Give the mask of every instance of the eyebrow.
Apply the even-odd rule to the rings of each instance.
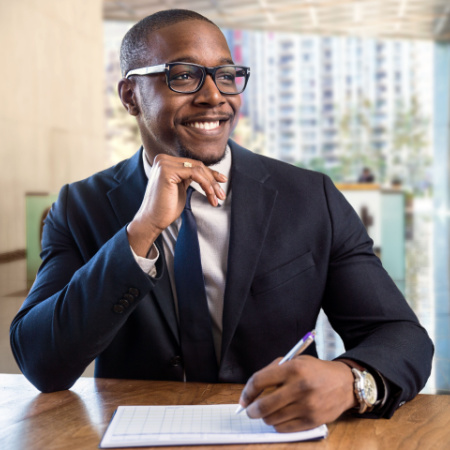
[[[177,62],[184,62],[188,63],[199,64],[198,60],[197,59],[190,56],[180,56],[182,57],[178,57],[175,59],[167,61],[168,63]],[[221,58],[219,61],[219,65],[222,64],[228,64],[235,65],[234,61],[230,58]]]

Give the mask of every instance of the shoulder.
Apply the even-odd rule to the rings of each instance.
[[[96,173],[84,179],[70,183],[70,184],[65,187],[73,193],[78,192],[93,193],[94,190],[96,194],[105,193],[112,189],[127,179],[131,177],[143,178],[145,175],[142,162],[142,151],[141,149],[131,157],[120,162],[110,167]]]
[[[139,149],[133,156],[118,163],[102,171],[98,172],[79,182],[80,184],[87,183],[98,183],[102,182],[111,183],[117,183],[131,176],[136,176],[142,172],[144,175],[144,171],[142,161],[142,149]]]
[[[135,155],[128,159],[124,160],[113,166],[98,172],[84,179],[67,184],[60,189],[58,197],[52,208],[50,216],[59,217],[65,217],[69,214],[75,217],[79,220],[83,217],[90,216],[90,217],[110,213],[111,204],[110,195],[116,191],[124,192],[124,198],[130,203],[133,199],[141,196],[145,190],[145,173],[143,167],[140,150]]]

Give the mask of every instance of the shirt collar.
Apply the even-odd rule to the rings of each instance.
[[[220,183],[220,185],[224,191],[228,194],[229,187],[232,158],[230,147],[227,145],[225,152],[224,158],[218,163],[214,165],[209,166],[212,170],[216,170],[227,177],[227,181],[224,183]],[[152,167],[148,161],[146,157],[145,151],[143,148],[142,155],[145,173],[148,179],[151,173]],[[191,185],[195,190],[201,194],[206,197],[206,195],[198,183],[192,180]],[[218,199],[219,206],[223,204],[224,200]]]

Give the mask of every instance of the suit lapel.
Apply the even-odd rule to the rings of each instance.
[[[118,184],[113,188],[107,194],[120,225],[121,228],[131,221],[139,208],[144,196],[147,183],[147,179],[144,171],[142,159],[142,147],[135,155],[123,164],[115,175],[115,179]]]
[[[148,181],[143,167],[142,156],[142,147],[135,155],[123,164],[114,177],[119,184],[108,192],[108,196],[121,228],[131,221],[142,203]],[[160,270],[162,270],[161,279],[156,283],[151,296],[158,304],[169,327],[177,340],[179,341],[176,314],[170,281],[166,265],[161,236],[155,242],[160,253],[161,263]]]
[[[266,235],[277,193],[275,189],[264,184],[270,176],[266,169],[255,155],[231,142],[233,159],[231,177],[232,189],[231,224],[226,286],[224,300],[222,347],[222,360],[226,352],[233,336],[249,292],[256,266]]]

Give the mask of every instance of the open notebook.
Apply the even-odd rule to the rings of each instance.
[[[271,426],[266,425],[261,419],[251,419],[244,413],[235,415],[236,404],[219,405],[142,406],[119,406],[112,419],[100,443],[100,448],[137,447],[142,446],[164,446],[187,445],[255,443],[289,442],[320,439],[326,437],[328,432],[326,425],[322,425],[316,428],[306,431],[290,433],[279,433]]]

